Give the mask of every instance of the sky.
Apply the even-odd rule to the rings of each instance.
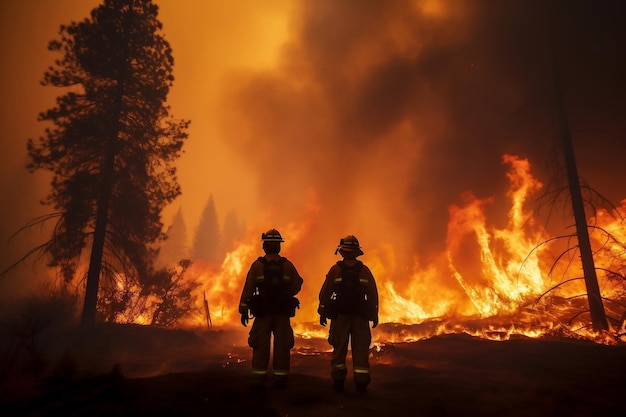
[[[394,251],[385,257],[398,279],[417,264],[424,265],[445,250],[450,205],[461,204],[465,191],[495,201],[488,207],[491,223],[502,224],[508,211],[505,153],[529,159],[535,176],[548,183],[554,163],[554,140],[557,134],[552,63],[557,62],[581,177],[617,204],[626,195],[625,170],[626,104],[625,4],[618,0],[583,1],[539,0],[412,0],[377,1],[339,0],[183,1],[157,0],[164,35],[173,48],[175,80],[168,99],[173,117],[192,120],[188,139],[177,167],[183,194],[164,213],[165,226],[176,210],[181,207],[192,236],[205,202],[213,195],[219,217],[234,209],[256,236],[273,226],[288,233],[284,249],[316,283],[334,260],[333,251],[341,235],[356,234],[366,254]],[[26,141],[44,133],[36,114],[51,107],[58,93],[39,84],[48,65],[56,58],[45,47],[56,36],[60,25],[85,18],[98,1],[74,0],[5,0],[0,3],[2,69],[0,73],[2,133],[0,159],[1,260],[4,267],[46,233],[35,228],[9,241],[7,237],[29,220],[50,210],[37,203],[46,196],[47,174],[26,172]],[[36,272],[26,265],[1,282],[5,289],[19,289]]]

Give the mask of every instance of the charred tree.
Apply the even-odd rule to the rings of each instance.
[[[559,71],[555,64],[554,78],[556,94],[558,117],[569,190],[574,217],[579,248],[591,318],[594,329],[600,331],[609,329],[598,283],[592,250],[588,231],[588,227],[582,195],[573,145],[572,143],[568,120],[561,89]]]
[[[51,192],[43,203],[54,206],[60,216],[50,240],[43,250],[49,255],[50,266],[59,267],[67,283],[74,279],[82,253],[90,249],[82,322],[88,328],[95,322],[100,280],[103,275],[111,278],[120,273],[138,280],[149,280],[157,251],[155,246],[162,238],[161,210],[181,193],[175,174],[174,160],[180,155],[189,121],[172,119],[166,101],[172,82],[173,57],[170,45],[160,33],[162,26],[158,19],[158,7],[149,0],[105,0],[87,19],[61,26],[60,38],[49,43],[48,49],[63,55],[44,74],[43,85],[64,88],[65,94],[59,97],[55,107],[40,114],[39,120],[53,124],[38,141],[28,140],[29,171],[44,169],[52,172]]]

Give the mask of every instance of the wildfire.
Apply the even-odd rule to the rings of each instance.
[[[448,229],[448,254],[449,266],[455,278],[464,289],[480,316],[489,316],[503,312],[513,311],[530,296],[535,296],[545,290],[538,252],[533,250],[541,240],[542,230],[533,230],[533,223],[526,220],[533,218],[524,209],[524,203],[531,193],[541,188],[542,184],[531,176],[529,163],[514,156],[505,155],[502,160],[512,166],[507,175],[511,183],[511,188],[508,193],[511,203],[507,225],[501,229],[494,228],[489,231],[484,213],[484,206],[494,200],[490,199],[479,200],[470,193],[464,195],[465,207],[451,206],[450,211],[450,221]],[[465,236],[473,233],[480,251],[482,285],[478,286],[468,283],[454,265],[454,259],[461,255],[460,243]]]
[[[555,273],[565,282],[581,269],[568,264],[560,269],[553,264],[555,255],[548,250],[550,238],[544,229],[536,225],[526,205],[532,195],[542,189],[542,184],[532,176],[529,160],[506,154],[501,159],[508,168],[509,191],[505,194],[510,204],[504,227],[489,225],[486,210],[495,197],[479,198],[469,191],[461,195],[461,205],[450,205],[445,253],[429,261],[424,268],[417,259],[411,271],[404,273],[398,266],[395,248],[387,243],[371,243],[363,260],[369,266],[377,280],[380,300],[380,325],[373,334],[377,343],[417,340],[435,335],[458,332],[503,341],[516,336],[537,337],[547,334],[581,334],[586,324],[579,318],[568,323],[563,317],[578,317],[577,311],[584,310],[583,287],[573,279],[569,285],[555,286]],[[198,261],[190,268],[188,277],[198,283],[196,312],[183,325],[205,327],[209,323],[205,314],[210,313],[210,323],[215,327],[239,326],[238,307],[241,289],[249,266],[260,253],[258,228],[252,231],[227,254],[221,265],[213,266]],[[595,218],[596,231],[591,235],[600,249],[596,251],[598,269],[622,270],[615,266],[624,265],[625,248],[620,243],[626,237],[621,219],[606,211],[597,211]],[[328,265],[320,265],[317,269],[318,280],[307,281],[310,272],[305,273],[305,286],[299,296],[302,307],[293,320],[294,330],[302,339],[327,337],[327,329],[318,325],[316,312],[318,287]],[[282,229],[289,238],[290,257],[298,267],[308,254],[298,253],[299,244],[310,239],[322,206],[311,189],[309,206],[300,219]],[[604,285],[607,295],[623,296],[623,284]],[[604,337],[584,330],[586,336],[598,341]],[[622,214],[626,213],[626,199],[618,210]],[[208,311],[203,308],[203,299],[207,299]],[[554,286],[559,290],[546,295]]]
[[[239,322],[237,307],[239,303],[239,293],[249,265],[256,256],[256,247],[251,243],[242,243],[232,251],[228,252],[220,268],[216,272],[204,264],[193,265],[189,275],[202,285],[198,291],[206,295],[211,324],[218,327],[229,326]],[[207,319],[205,310],[198,305],[198,314],[193,316],[188,324],[194,326],[206,326]],[[202,302],[204,303],[204,296]]]
[[[212,326],[220,327],[239,326],[239,315],[238,311],[239,299],[248,270],[253,261],[262,254],[261,244],[259,238],[260,234],[259,230],[265,230],[270,222],[266,221],[264,226],[250,229],[243,240],[234,245],[233,249],[227,253],[220,267],[216,268],[202,262],[192,266],[189,275],[196,282],[201,284],[196,292],[198,301],[196,312],[183,326],[206,326],[208,322],[203,304],[206,297]],[[303,219],[285,226],[281,231],[284,236],[288,236],[290,246],[298,248],[298,241],[306,239],[314,226],[315,215],[319,209],[319,204],[315,190],[309,190],[307,210],[303,214]]]

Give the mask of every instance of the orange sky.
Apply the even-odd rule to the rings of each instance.
[[[158,1],[165,35],[175,52],[174,85],[168,98],[173,116],[192,120],[184,155],[179,159],[179,177],[184,193],[164,214],[167,220],[178,207],[183,207],[187,225],[192,230],[196,226],[201,209],[212,193],[221,214],[235,208],[242,217],[254,216],[253,174],[236,153],[226,145],[228,139],[219,133],[216,110],[221,104],[219,94],[222,78],[232,71],[269,68],[276,64],[279,49],[287,35],[288,1],[273,0],[268,2],[228,1],[182,1]],[[47,179],[44,173],[31,175],[26,172],[26,139],[41,136],[44,127],[36,122],[38,112],[51,107],[58,92],[39,86],[44,72],[56,57],[47,51],[47,43],[56,37],[60,25],[85,18],[100,2],[83,0],[30,1],[7,1],[0,4],[2,54],[11,65],[2,66],[0,79],[2,95],[0,116],[4,127],[0,168],[0,218],[9,219],[2,229],[2,264],[6,265],[33,242],[21,242],[19,238],[7,245],[6,237],[32,218],[48,211],[37,204],[46,194]]]
[[[219,217],[234,208],[257,235],[271,226],[287,231],[307,230],[300,236],[286,236],[285,255],[294,257],[315,289],[335,257],[332,252],[340,236],[355,233],[367,252],[391,263],[386,271],[402,284],[416,264],[425,267],[444,252],[450,205],[461,204],[463,192],[472,191],[480,198],[495,199],[487,208],[490,222],[502,227],[508,209],[506,167],[502,162],[502,154],[517,154],[532,161],[535,172],[545,182],[554,128],[549,51],[552,38],[562,47],[566,97],[573,127],[624,133],[625,64],[623,51],[624,27],[615,17],[622,6],[588,8],[580,1],[554,15],[539,1],[492,2],[481,0],[461,2],[443,0],[378,2],[345,1],[157,1],[164,34],[174,50],[174,85],[168,97],[173,116],[191,120],[190,136],[178,165],[183,195],[164,213],[166,225],[173,212],[181,206],[191,237],[209,195],[214,197]],[[46,51],[47,42],[55,38],[59,25],[84,18],[98,1],[8,1],[0,2],[2,72],[0,77],[3,133],[0,172],[1,218],[7,220],[2,229],[3,237],[45,210],[36,205],[46,194],[46,175],[26,173],[26,139],[40,136],[44,128],[36,122],[37,113],[50,107],[58,93],[39,86],[44,71],[55,57]],[[615,201],[625,197],[623,151],[608,135],[581,133],[577,142],[582,175]],[[23,236],[9,244],[2,240],[2,265],[16,258],[32,242]],[[449,270],[435,273],[433,287],[455,285]],[[16,278],[2,285],[15,286]]]

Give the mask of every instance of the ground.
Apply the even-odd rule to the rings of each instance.
[[[138,326],[106,326],[87,336],[69,331],[62,339],[46,339],[48,364],[38,377],[27,376],[25,369],[14,369],[11,378],[4,378],[0,391],[1,414],[13,416],[122,416],[314,416],[318,417],[353,416],[626,416],[626,347],[601,345],[585,341],[566,339],[536,339],[522,338],[499,342],[462,335],[439,336],[411,343],[378,344],[372,348],[371,366],[372,382],[366,393],[357,393],[349,377],[343,394],[332,391],[329,373],[329,348],[324,339],[298,339],[292,354],[292,374],[287,388],[281,389],[271,386],[260,392],[248,388],[251,350],[246,346],[245,330],[187,331],[143,328]]]

